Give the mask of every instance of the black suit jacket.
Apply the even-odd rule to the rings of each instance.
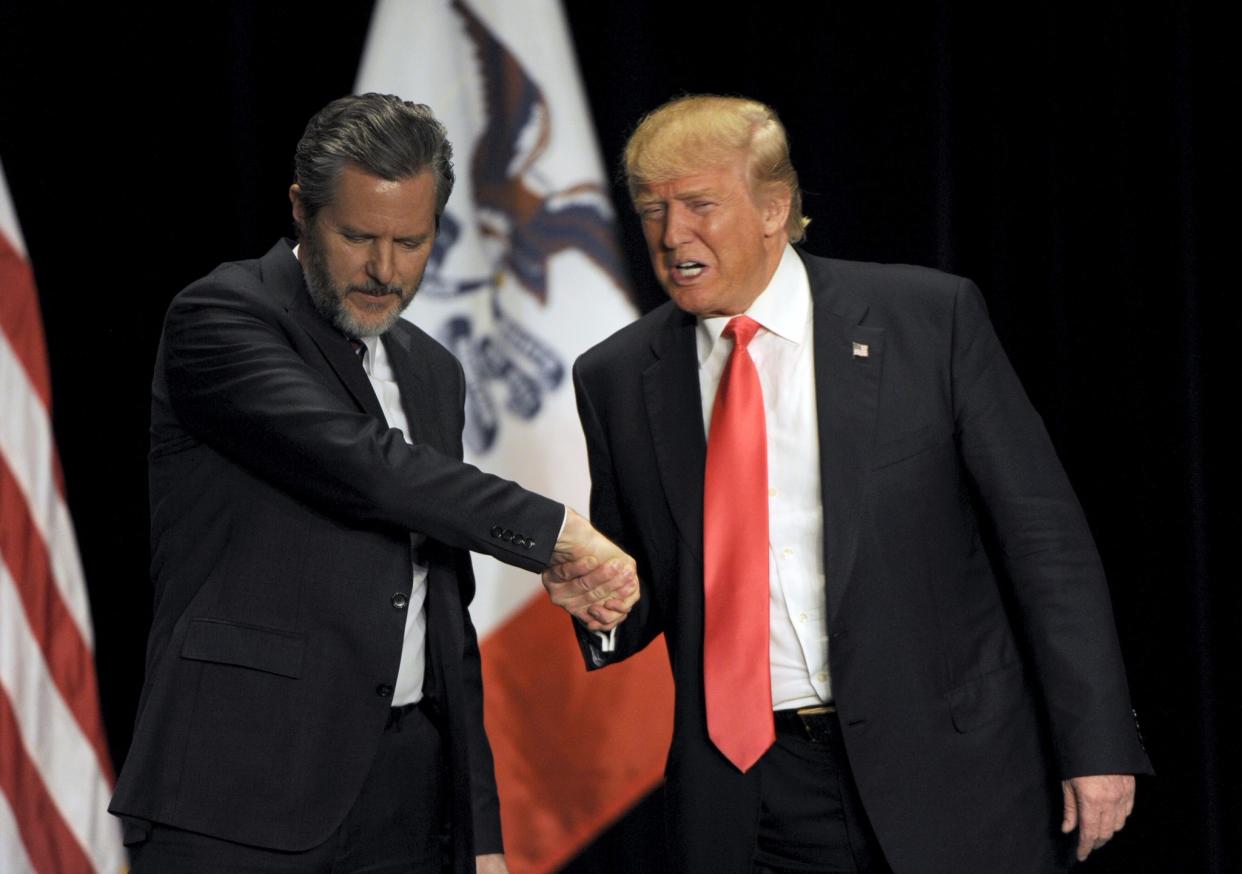
[[[225,264],[178,295],[168,311],[154,379],[150,468],[154,618],[134,739],[111,806],[112,811],[261,847],[302,851],[326,839],[346,815],[364,779],[390,707],[406,618],[401,599],[411,588],[411,531],[426,534],[428,688],[439,708],[450,768],[455,859],[464,868],[475,853],[500,850],[499,816],[489,747],[484,732],[477,640],[466,609],[475,589],[467,549],[534,571],[546,566],[563,517],[563,506],[460,462],[465,380],[455,358],[422,331],[402,320],[382,338],[398,380],[414,446],[386,425],[373,389],[347,341],[313,307],[287,240],[259,260]]]
[[[1046,870],[1062,852],[1059,778],[1088,774],[1145,772],[1150,768],[1137,738],[1104,576],[1086,523],[1045,431],[994,336],[979,291],[968,281],[927,269],[836,261],[804,255],[813,293],[813,333],[822,492],[829,671],[849,758],[869,817],[894,871],[979,872]],[[749,872],[759,800],[756,772],[741,774],[716,751],[706,732],[702,678],[702,495],[705,448],[692,317],[667,303],[586,353],[574,368],[579,407],[590,453],[593,523],[636,556],[646,588],[634,614],[619,628],[616,655],[601,653],[594,635],[577,630],[589,668],[625,658],[665,631],[676,686],[675,729],[667,766],[671,834],[677,871]]]

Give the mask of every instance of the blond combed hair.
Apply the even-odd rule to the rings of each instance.
[[[679,97],[666,103],[644,116],[626,144],[623,158],[627,184],[632,200],[641,185],[658,183],[694,174],[732,162],[740,154],[745,154],[752,191],[756,194],[774,188],[783,189],[790,196],[790,207],[785,226],[790,242],[800,242],[805,236],[805,228],[809,221],[802,213],[801,193],[796,172],[791,162],[786,132],[775,111],[761,102],[745,98],[704,94]]]

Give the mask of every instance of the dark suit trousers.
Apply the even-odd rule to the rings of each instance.
[[[415,872],[419,874],[440,874],[446,775],[440,732],[419,705],[392,710],[365,783],[341,826],[324,843],[303,852],[285,852],[249,846],[153,823],[126,822],[126,841],[131,854],[133,874],[207,874],[213,872],[296,872],[300,874],[381,874],[388,872]]]
[[[773,874],[857,872],[880,874],[890,873],[862,805],[845,753],[836,715],[817,716],[809,732],[792,719],[792,726],[779,719],[776,742],[758,762],[762,804],[754,863],[754,874]]]

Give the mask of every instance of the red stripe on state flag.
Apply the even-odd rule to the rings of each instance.
[[[587,672],[569,617],[544,599],[536,599],[493,632],[482,643],[486,727],[495,757],[507,862],[513,874],[537,874],[559,868],[660,783],[672,729],[672,681],[662,636],[638,655],[601,671]]]
[[[32,270],[25,259],[10,240],[0,232],[0,305],[0,331],[6,336],[44,407],[50,409],[50,380],[37,293]]]
[[[46,545],[36,529],[24,497],[4,456],[0,453],[0,520],[0,555],[10,571],[26,614],[28,623],[41,650],[56,687],[94,751],[101,770],[107,780],[112,781],[111,767],[99,707],[93,656],[61,598],[53,577]]]
[[[19,727],[7,691],[0,686],[0,737],[5,739],[0,745],[0,791],[11,810],[18,827],[27,854],[39,874],[92,874],[95,869],[53,801],[35,765],[20,742]]]

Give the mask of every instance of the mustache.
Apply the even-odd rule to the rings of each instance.
[[[387,285],[376,283],[364,283],[362,284],[352,284],[346,289],[350,293],[356,292],[372,296],[379,297],[387,295],[394,295],[400,297],[404,296],[405,291],[400,285]]]

